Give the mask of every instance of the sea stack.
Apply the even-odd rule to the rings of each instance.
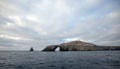
[[[32,47],[31,46],[30,51],[34,51]]]

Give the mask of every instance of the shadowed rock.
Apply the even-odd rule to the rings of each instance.
[[[44,49],[42,50],[45,51],[55,51],[55,49],[59,46],[57,45],[50,45],[52,46],[48,46]]]
[[[32,46],[30,49],[30,51],[34,51]]]
[[[94,51],[107,50],[120,50],[120,46],[99,46],[94,44],[81,41],[73,41],[65,43],[64,43],[57,45],[52,45],[48,46],[41,51],[55,51],[55,50],[58,46],[60,49],[60,51]]]

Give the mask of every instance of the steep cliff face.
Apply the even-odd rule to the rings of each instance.
[[[60,51],[94,51],[107,50],[120,50],[120,46],[98,46],[94,44],[80,41],[73,41],[65,43],[64,43],[57,45],[52,45],[48,46],[41,51],[55,51],[55,50],[58,46],[60,49]]]
[[[95,45],[90,43],[79,41],[71,41],[73,42],[63,43],[59,45],[54,45],[48,46],[44,49],[42,50],[45,51],[56,51],[54,50],[58,47],[60,47],[60,51],[75,51],[88,50],[95,50],[95,47],[93,47],[97,45]]]
[[[73,42],[64,43],[60,44],[60,50],[63,51],[76,51],[89,50],[95,50],[95,47],[96,45],[90,43],[79,41],[71,41]]]

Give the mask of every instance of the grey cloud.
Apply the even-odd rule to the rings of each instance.
[[[28,40],[19,40],[15,41],[17,40],[6,38],[5,40],[4,38],[0,39],[0,46],[4,47],[7,46],[6,48],[9,47],[13,47],[10,49],[15,49],[19,48],[19,46],[23,49],[25,49],[31,46],[33,46],[38,49],[41,49],[47,45],[54,44],[58,44],[62,42],[64,42],[65,39],[72,38],[78,38],[83,40],[86,41],[101,45],[102,43],[106,45],[119,45],[120,35],[119,37],[120,31],[119,33],[120,26],[119,22],[120,22],[119,18],[120,12],[119,14],[120,9],[119,8],[119,4],[120,2],[116,0],[105,1],[103,0],[92,0],[91,2],[87,2],[90,0],[50,0],[52,1],[46,0],[47,1],[41,0],[35,0],[37,1],[31,0],[17,0],[19,1],[13,0],[12,1],[6,0],[1,0],[0,3],[0,7],[2,10],[3,11],[0,10],[0,21],[1,21],[0,25],[2,25],[1,29],[0,30],[0,36],[3,35],[11,37],[10,38],[17,37],[26,39],[30,39],[30,41]],[[7,26],[8,23],[10,23],[10,26]]]

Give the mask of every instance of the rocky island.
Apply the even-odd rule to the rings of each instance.
[[[101,46],[90,43],[81,41],[73,41],[65,43],[64,43],[57,45],[52,45],[48,46],[41,51],[55,51],[55,49],[59,47],[60,49],[60,51],[96,51],[109,50],[120,50],[120,46]]]

